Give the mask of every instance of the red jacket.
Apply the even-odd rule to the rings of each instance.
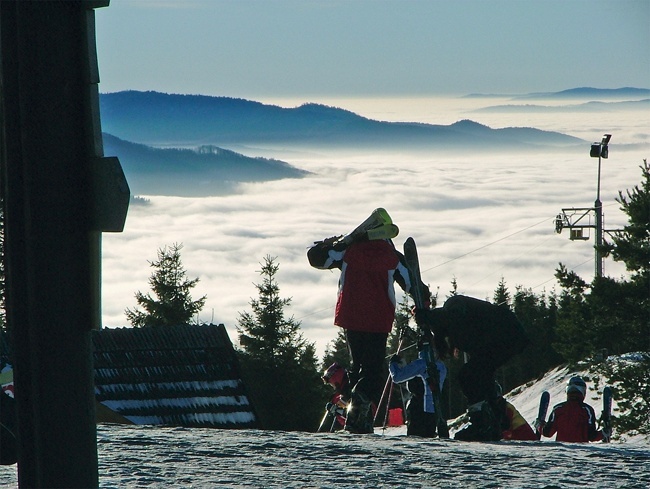
[[[543,430],[542,434],[547,437],[552,437],[557,432],[556,441],[565,442],[581,442],[598,441],[602,440],[602,432],[596,429],[596,417],[594,409],[589,405],[581,401],[573,400],[569,400],[555,406],[552,411],[548,421]]]
[[[385,240],[372,240],[353,244],[344,252],[334,322],[337,325],[350,330],[368,332],[387,333],[391,331],[394,318],[396,303],[394,285],[396,279],[403,285],[408,278],[408,273],[392,244]]]
[[[396,304],[394,285],[395,280],[407,293],[410,288],[408,272],[402,254],[397,251],[389,240],[375,240],[355,242],[344,249],[336,249],[331,240],[327,240],[318,243],[309,250],[308,255],[311,266],[322,269],[341,268],[334,324],[349,330],[378,333],[389,333],[392,328]]]

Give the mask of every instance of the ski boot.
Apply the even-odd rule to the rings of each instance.
[[[361,434],[373,433],[373,421],[374,423],[373,414],[372,403],[368,397],[362,392],[355,392],[353,389],[352,397],[349,405],[348,403],[346,420],[344,429],[350,433]]]
[[[470,425],[455,434],[454,438],[459,440],[468,441],[497,441],[501,439],[501,429],[499,421],[487,401],[481,401],[468,407],[468,412],[470,420]]]

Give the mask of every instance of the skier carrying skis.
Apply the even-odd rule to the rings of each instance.
[[[433,390],[442,391],[447,372],[446,365],[439,359],[434,362],[438,373],[438,386],[431,386],[432,379],[430,378],[425,353],[422,347],[418,347],[418,358],[407,364],[399,354],[393,355],[389,364],[390,374],[394,383],[407,382],[407,388],[411,394],[406,406],[407,428],[407,436],[433,437],[437,435],[442,438],[448,438],[449,434],[446,422],[443,418],[439,417],[435,410],[434,395]]]
[[[495,371],[514,356],[523,351],[529,341],[520,323],[507,305],[498,306],[482,300],[460,295],[456,295],[449,298],[441,308],[431,309],[417,309],[415,312],[418,325],[428,325],[440,344],[440,338],[446,338],[449,351],[456,349],[469,354],[469,361],[461,368],[458,379],[462,390],[467,399],[470,425],[456,434],[455,439],[478,441],[501,440],[502,429],[498,414],[497,395],[495,388]],[[439,351],[444,355],[439,345]]]
[[[394,282],[407,292],[411,286],[403,255],[397,251],[390,239],[369,239],[367,233],[349,243],[339,237],[329,238],[314,244],[307,252],[310,265],[321,270],[337,268],[341,270],[334,321],[335,325],[344,328],[352,363],[349,373],[351,388],[351,400],[348,410],[345,429],[353,433],[372,433],[374,415],[383,390],[385,367],[384,360],[388,335],[392,328],[396,304]],[[391,220],[385,211],[381,209],[385,219]]]
[[[584,402],[587,388],[586,383],[581,376],[574,376],[569,379],[566,388],[567,400],[554,406],[548,421],[540,423],[539,431],[545,437],[556,435],[556,441],[565,442],[584,442],[609,440],[611,434],[605,430],[597,430],[595,412],[592,406]]]

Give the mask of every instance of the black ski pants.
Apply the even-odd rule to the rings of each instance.
[[[352,362],[350,377],[352,388],[362,392],[378,406],[387,376],[387,368],[385,358],[388,333],[375,333],[346,330],[346,337]]]

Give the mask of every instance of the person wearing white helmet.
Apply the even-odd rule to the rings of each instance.
[[[556,436],[556,441],[563,442],[591,442],[609,439],[609,434],[597,429],[596,425],[597,419],[593,407],[584,402],[587,390],[586,380],[579,376],[574,376],[569,379],[566,388],[567,400],[554,406],[547,423],[542,423],[538,429],[543,436],[548,437]]]

